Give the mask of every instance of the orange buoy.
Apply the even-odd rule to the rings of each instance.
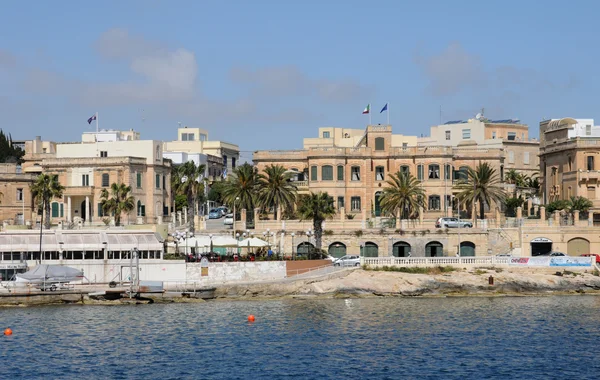
[[[248,321],[250,322],[254,322],[255,320],[255,319],[254,315],[249,315],[248,317]]]
[[[13,332],[12,331],[10,328],[6,328],[4,331],[4,335],[9,336],[10,334],[11,336]]]

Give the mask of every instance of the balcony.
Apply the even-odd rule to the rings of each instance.
[[[94,192],[94,186],[66,186],[64,191],[64,195],[67,196],[93,196]]]
[[[577,172],[580,181],[586,182],[593,181],[597,182],[600,178],[600,171],[593,170],[583,171],[581,170]]]

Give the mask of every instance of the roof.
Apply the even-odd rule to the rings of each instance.
[[[556,119],[551,120],[548,125],[548,127],[553,128],[558,128],[559,126],[577,124],[577,120],[573,118],[567,117],[566,118]]]

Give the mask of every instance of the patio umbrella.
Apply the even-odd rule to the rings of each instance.
[[[249,238],[241,241],[240,243],[239,241],[239,246],[244,247],[244,246],[249,248],[252,247],[265,247],[269,245],[267,242],[261,239],[253,237],[254,238]]]

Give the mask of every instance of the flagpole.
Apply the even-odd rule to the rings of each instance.
[[[388,101],[387,106],[387,124],[389,127],[390,123],[390,104]]]
[[[96,127],[96,134],[95,138],[96,144],[97,155],[98,157],[100,156],[98,146],[98,140],[99,124],[99,120],[98,113],[97,111],[95,115]]]
[[[98,112],[96,112],[96,130],[97,134],[99,130],[99,123],[98,116]]]
[[[369,115],[369,124],[370,126],[372,124],[371,119],[372,121],[371,117],[372,111],[371,113],[370,103],[368,107]]]

